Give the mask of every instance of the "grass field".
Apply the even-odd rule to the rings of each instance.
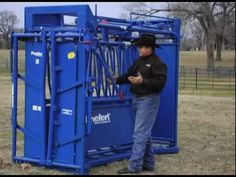
[[[235,175],[235,92],[219,91],[210,89],[208,90],[182,90],[179,92],[178,113],[178,143],[181,150],[175,154],[164,154],[156,155],[156,170],[153,172],[144,172],[140,175]],[[12,138],[11,119],[11,76],[5,71],[0,72],[0,175],[68,175],[72,174],[42,167],[26,164],[11,164],[11,142]],[[203,52],[180,52],[180,64],[186,66],[206,67],[206,54]],[[90,175],[116,175],[116,170],[127,166],[128,160],[122,160],[91,168]],[[223,67],[230,67],[234,66],[235,58],[235,51],[223,51],[222,56],[223,61],[217,64]],[[18,115],[21,123],[24,116],[23,94],[19,94],[19,111]],[[7,57],[7,51],[0,50],[0,65],[2,58]],[[22,134],[19,138],[19,147],[22,148],[23,142]],[[20,51],[20,56],[24,56],[24,52]]]
[[[206,52],[202,51],[180,51],[180,58],[179,65],[185,66],[202,67],[206,67],[207,65],[207,59]],[[230,50],[232,51],[222,51],[222,61],[220,62],[216,62],[215,65],[217,67],[234,67],[235,65],[235,50]],[[9,51],[7,50],[1,50],[0,48],[0,68],[3,68],[7,65],[7,61],[6,61],[8,58],[8,63],[10,63]],[[19,59],[20,59],[19,63],[22,63],[23,66],[23,61],[25,53],[23,50],[19,50]]]
[[[179,65],[185,66],[200,67],[206,67],[207,65],[207,59],[206,52],[200,51],[180,51],[180,61]],[[231,50],[233,51],[222,51],[222,61],[220,62],[215,62],[215,66],[218,67],[234,67],[235,65],[235,50]]]
[[[156,155],[156,161],[157,163],[155,172],[142,172],[141,175],[225,175],[235,175],[235,96],[221,96],[195,95],[179,94],[178,111],[178,143],[181,150],[175,154],[162,154]],[[11,164],[11,142],[12,138],[11,119],[11,84],[10,77],[5,75],[0,75],[1,84],[0,85],[0,141],[0,175],[34,175],[39,174],[43,175],[72,174],[51,169],[27,164]],[[90,173],[92,175],[115,175],[117,169],[125,167],[129,161],[126,160],[122,160],[91,168]],[[18,112],[19,119],[19,123],[22,123],[24,110],[22,94],[19,94],[19,108]],[[19,148],[22,149],[23,142],[22,135],[18,137],[19,139]]]

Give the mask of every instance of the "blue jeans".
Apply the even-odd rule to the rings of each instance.
[[[134,95],[133,102],[133,106],[135,113],[135,120],[133,138],[133,142],[131,158],[129,160],[128,168],[132,171],[141,171],[143,166],[144,166],[150,169],[154,169],[155,165],[155,158],[152,147],[151,134],[152,129],[156,119],[159,108],[160,100],[160,98],[158,94],[154,94],[150,95],[141,97],[135,97]]]

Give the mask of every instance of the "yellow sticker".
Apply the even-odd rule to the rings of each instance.
[[[91,82],[91,84],[94,88],[96,86],[96,82]]]
[[[74,59],[76,55],[75,52],[69,52],[67,56],[69,60],[70,59]]]

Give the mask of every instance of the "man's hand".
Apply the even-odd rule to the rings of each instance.
[[[128,79],[132,84],[139,85],[137,84],[142,84],[143,80],[143,78],[141,74],[139,72],[137,77],[129,76]]]

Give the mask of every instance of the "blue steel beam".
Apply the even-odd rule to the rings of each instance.
[[[93,16],[88,16],[89,7],[85,6],[77,8],[73,6],[59,7],[61,6],[54,6],[52,7],[45,7],[29,8],[25,10],[28,18],[26,29],[27,33],[12,34],[14,41],[13,47],[14,51],[19,50],[15,40],[22,39],[33,38],[42,39],[44,64],[46,67],[47,60],[46,53],[48,52],[46,47],[47,43],[51,45],[52,49],[52,64],[51,68],[52,74],[52,87],[51,106],[49,124],[48,142],[43,142],[43,146],[47,144],[47,149],[45,148],[43,152],[44,156],[46,152],[46,166],[56,166],[73,168],[77,170],[79,169],[81,173],[85,173],[88,164],[92,166],[128,157],[125,151],[116,154],[112,157],[104,157],[91,161],[85,158],[85,146],[84,148],[85,135],[89,135],[92,131],[92,113],[93,103],[120,103],[120,99],[114,95],[115,91],[118,93],[124,86],[119,87],[113,82],[110,86],[105,78],[112,78],[113,74],[122,74],[134,60],[137,52],[133,47],[128,48],[124,40],[128,41],[132,39],[131,32],[149,32],[157,34],[164,34],[163,39],[171,38],[175,39],[170,43],[162,44],[165,48],[171,45],[179,47],[179,31],[180,24],[172,19],[163,17],[151,16],[162,20],[151,20],[147,23],[141,20],[134,20],[130,21],[106,17],[96,17],[98,24],[93,24]],[[61,146],[71,142],[77,143],[79,139],[81,144],[75,144],[73,153],[75,153],[73,164],[69,164],[54,162],[52,158],[52,154],[54,142],[54,128],[57,99],[57,90],[61,93],[75,88],[77,90],[78,98],[76,105],[78,109],[75,124],[75,136],[69,141],[58,141]],[[57,38],[71,38],[75,41],[79,47],[77,54],[79,58],[77,65],[79,81],[72,86],[67,88],[58,88],[56,82],[58,68],[61,70],[56,64],[56,48]],[[13,73],[13,93],[12,118],[13,136],[12,153],[15,160],[25,160],[42,164],[42,160],[37,160],[26,158],[19,158],[15,157],[16,153],[17,129],[22,130],[17,124],[17,78],[24,79],[24,77],[18,74],[18,69],[16,63],[18,63],[17,52],[14,53],[13,60],[14,64]],[[58,21],[59,26],[47,27],[34,26],[33,15],[38,16],[48,14],[50,15],[57,14],[59,15],[54,19]],[[178,150],[177,143],[177,133],[174,138],[162,138],[168,142],[166,144],[173,146],[158,150],[161,152],[175,152]],[[63,26],[63,15],[71,15],[76,17],[80,16],[78,25],[72,27]],[[85,53],[89,51],[91,54],[91,73],[86,70],[87,66],[86,60],[88,57]],[[129,105],[132,97],[129,95],[121,105]],[[97,76],[98,80],[97,86],[92,85],[93,80],[92,75]],[[114,35],[121,41],[110,41],[109,35]],[[102,42],[98,40],[99,31],[103,33],[103,37]],[[45,89],[42,98],[42,104],[46,106],[45,93]],[[175,127],[174,131],[177,131],[177,120],[170,125]],[[178,52],[179,48],[176,48],[176,57],[178,60]],[[92,95],[94,88],[98,97]],[[98,153],[105,153],[111,151],[99,151]],[[45,88],[45,83],[43,80],[41,84]],[[44,134],[42,139],[46,140],[46,134]],[[161,25],[163,25],[164,30],[160,30]],[[44,74],[46,73],[45,68],[42,68]],[[174,113],[177,114],[177,108],[175,108]],[[157,140],[156,143],[165,143]],[[86,47],[91,46],[94,50]],[[46,117],[43,117],[44,120],[46,124]],[[99,50],[94,52],[95,48]],[[105,55],[105,49],[108,52]],[[85,72],[92,74],[90,76]],[[81,40],[83,36],[85,40]],[[125,93],[128,91],[126,87]],[[101,91],[104,95],[100,95]],[[99,108],[98,104],[95,108]],[[179,64],[176,62],[176,66]],[[42,111],[45,113],[45,109]]]
[[[13,57],[13,75],[12,92],[12,131],[13,129],[12,138],[12,161],[14,161],[15,156],[16,158],[17,144],[17,109],[18,85],[18,41],[17,36],[13,36],[13,52],[14,50]]]
[[[158,34],[163,34],[176,36],[176,33],[174,32],[169,31],[165,30],[158,30],[151,28],[151,29],[146,27],[146,28],[141,27],[137,26],[128,26],[120,25],[120,26],[101,23],[100,22],[98,26],[101,27],[111,29],[115,29],[127,31],[132,31],[147,32]]]
[[[51,93],[51,105],[49,121],[48,139],[47,153],[46,160],[46,164],[50,165],[52,162],[52,154],[53,146],[54,128],[54,121],[56,113],[56,111],[58,108],[56,106],[56,87],[57,89],[56,80],[56,72],[55,68],[56,64],[56,48],[55,33],[53,30],[50,35],[51,43],[51,71],[52,69],[51,76],[52,80]]]
[[[46,64],[48,63],[47,58],[47,46],[46,31],[42,30],[41,36],[42,42],[42,68],[42,74],[43,79],[41,81],[40,85],[42,86],[43,90],[41,90],[42,94],[41,101],[42,105],[42,109],[41,109],[43,117],[42,115],[42,117],[44,124],[45,125],[47,125],[46,112],[46,87],[45,83],[46,79]],[[43,147],[41,163],[45,163],[47,151],[47,137],[46,133],[47,127],[43,126],[42,144]]]

